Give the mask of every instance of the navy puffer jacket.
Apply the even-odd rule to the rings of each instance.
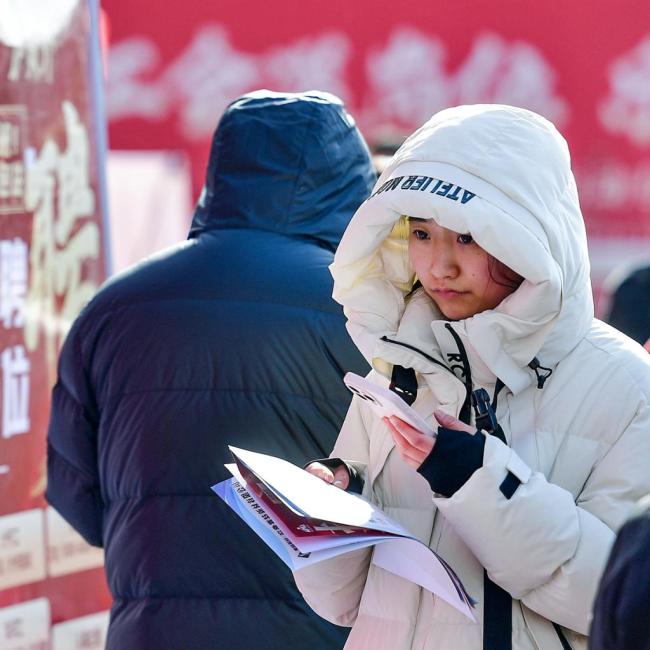
[[[76,320],[62,348],[49,428],[47,500],[92,544],[104,546],[107,579],[114,599],[107,646],[109,650],[338,648],[344,644],[345,632],[316,617],[301,598],[287,569],[210,490],[211,485],[228,477],[223,463],[230,461],[227,444],[280,456],[297,464],[329,454],[351,398],[341,380],[345,371],[366,372],[365,363],[348,337],[341,308],[330,299],[332,283],[327,266],[351,215],[369,193],[374,178],[366,145],[338,98],[322,93],[283,95],[262,91],[240,98],[228,108],[214,136],[205,189],[195,213],[189,240],[148,260],[107,283]]]

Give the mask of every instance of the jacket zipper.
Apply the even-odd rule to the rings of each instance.
[[[451,369],[441,361],[430,356],[414,346],[398,341],[392,340],[386,336],[382,336],[380,340],[399,346],[406,348],[410,350],[419,354],[431,362],[445,369],[457,379],[458,379]]]

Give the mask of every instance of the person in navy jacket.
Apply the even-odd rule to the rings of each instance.
[[[150,258],[107,282],[74,322],[61,351],[48,432],[48,500],[91,544],[104,547],[106,573],[113,600],[107,644],[109,650],[252,648],[335,648],[343,646],[347,632],[318,618],[303,601],[288,570],[210,490],[210,486],[227,478],[228,443],[300,463],[329,454],[351,399],[341,377],[347,370],[363,374],[369,369],[347,335],[342,309],[331,300],[332,282],[328,269],[342,234],[356,208],[367,198],[375,178],[366,144],[340,100],[326,93],[283,94],[260,91],[239,98],[228,107],[214,135],[204,188],[195,211],[188,240]]]

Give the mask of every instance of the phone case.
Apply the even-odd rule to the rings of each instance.
[[[349,389],[360,398],[366,401],[379,417],[395,416],[401,419],[425,435],[436,437],[437,433],[417,412],[393,392],[372,382],[367,379],[353,373],[348,372],[344,377],[344,382]]]

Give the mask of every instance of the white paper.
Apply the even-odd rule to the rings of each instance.
[[[327,537],[323,536],[311,539],[300,539],[300,547],[296,542],[297,540],[273,513],[268,513],[266,509],[246,487],[235,479],[231,479],[218,484],[212,488],[278,556],[291,570],[296,570],[351,551],[370,546],[382,538],[365,536]]]
[[[380,510],[359,496],[344,491],[323,481],[315,476],[282,459],[229,446],[232,453],[241,460],[260,478],[269,485],[286,501],[294,505],[296,509],[310,517],[340,524],[368,528],[410,537],[410,533]]]
[[[39,581],[45,578],[46,572],[45,551],[44,510],[37,508],[0,517],[0,591],[6,589]]]
[[[462,593],[456,587],[451,577],[439,561],[431,561],[432,551],[428,547],[414,539],[401,538],[383,539],[375,548],[373,559],[373,563],[384,569],[419,585],[430,591],[438,596],[473,620],[475,619],[470,606],[465,599]]]
[[[436,554],[383,512],[360,497],[330,485],[286,461],[266,455],[231,447],[232,454],[243,464],[293,511],[301,513],[310,529],[315,529],[314,520],[362,529],[344,534],[303,536],[295,534],[281,519],[280,513],[274,512],[250,490],[236,465],[226,465],[234,477],[216,485],[212,488],[224,501],[293,571],[342,554],[373,546],[373,563],[432,592],[474,621],[470,600],[458,578]]]
[[[0,608],[0,649],[5,650],[23,650],[40,649],[48,647],[51,618],[50,604],[47,598],[42,597],[5,608]]]
[[[106,611],[68,620],[52,627],[52,650],[103,650],[105,646],[110,613]]]

